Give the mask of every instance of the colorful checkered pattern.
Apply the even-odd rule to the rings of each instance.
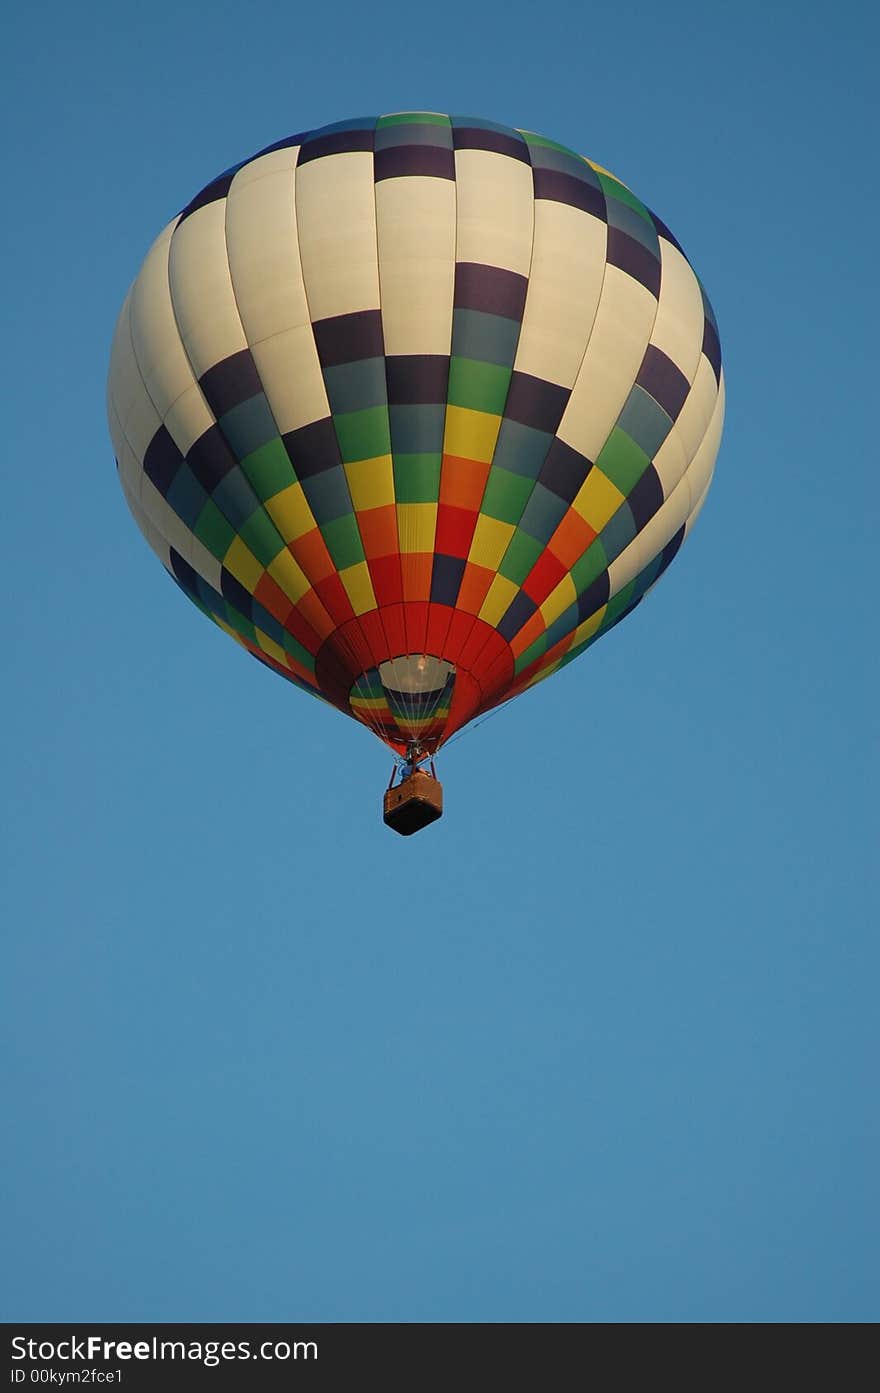
[[[565,665],[633,608],[673,558],[705,498],[720,440],[724,393],[717,325],[700,284],[670,231],[615,176],[556,142],[476,118],[414,112],[344,122],[283,140],[212,181],[154,243],[120,313],[110,366],[109,417],[121,481],[135,518],[174,579],[199,608],[266,665],[366,724],[397,750],[415,738],[436,749],[454,729]],[[445,665],[435,691],[414,693],[408,675],[425,657]]]

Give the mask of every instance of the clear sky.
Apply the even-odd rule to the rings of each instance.
[[[1,1316],[8,1320],[863,1320],[880,1318],[878,1205],[875,656],[876,400],[876,9],[866,3],[468,4],[63,4],[18,7],[6,26],[3,385],[6,402],[3,919]],[[672,227],[704,280],[719,320],[728,384],[727,424],[715,482],[697,529],[648,601],[575,664],[452,745],[442,761],[448,815],[408,842],[383,828],[379,808],[390,760],[369,733],[264,671],[184,601],[139,535],[118,488],[103,407],[109,344],[117,310],[153,236],[208,178],[276,138],[344,117],[409,109],[471,113],[548,134],[614,170]]]

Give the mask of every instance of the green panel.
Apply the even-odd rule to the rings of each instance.
[[[262,508],[256,511],[239,529],[239,535],[254,555],[267,568],[277,555],[286,547],[274,524]]]
[[[520,585],[524,582],[535,562],[545,549],[545,544],[517,528],[500,563],[499,573],[506,578]]]
[[[376,128],[381,129],[385,127],[417,123],[418,124],[430,124],[447,127],[451,124],[448,116],[434,113],[416,112],[407,112],[382,117],[378,119]]]
[[[315,658],[296,638],[285,630],[282,636],[281,645],[284,650],[310,671],[315,672]]]
[[[234,529],[212,500],[208,499],[201,512],[194,529],[194,534],[217,560],[223,560],[236,534]]]
[[[429,454],[395,453],[393,463],[395,498],[398,503],[429,503],[438,502],[442,459],[441,454]]]
[[[493,467],[490,471],[484,496],[480,509],[482,513],[508,523],[518,523],[520,519],[533,486],[534,481],[530,478],[515,474],[505,469]]]
[[[637,197],[615,179],[596,170],[595,172],[606,195],[614,198],[630,207],[644,219],[653,231],[656,231],[653,221],[648,211]]]
[[[333,419],[343,461],[349,463],[389,454],[391,450],[390,426],[387,406],[378,406],[359,411],[335,415]]]
[[[227,602],[226,607],[226,621],[230,627],[240,634],[250,639],[256,644],[257,640],[255,626]]]
[[[635,581],[631,581],[609,600],[601,626],[603,630],[607,628],[618,618],[631,602],[634,596],[635,586]]]
[[[362,543],[355,515],[350,513],[322,525],[320,529],[336,568],[341,570],[361,562],[365,559]]]
[[[578,153],[558,142],[531,132],[519,129],[519,133],[525,138],[528,144],[555,150],[570,156],[578,161],[584,159]]]
[[[268,442],[244,458],[241,462],[242,469],[260,499],[264,502],[288,486],[296,482],[296,475],[280,437]]]
[[[517,675],[545,653],[547,648],[547,633],[539,636],[516,660],[514,666],[515,675]]]
[[[628,495],[647,468],[650,462],[649,457],[626,432],[616,425],[595,462],[597,467],[617,486],[624,495]]]
[[[448,394],[448,404],[477,410],[496,415],[502,415],[505,407],[512,371],[507,367],[466,358],[452,357],[450,363]]]
[[[583,593],[593,581],[607,569],[608,563],[607,557],[601,542],[597,538],[569,571],[578,594]]]

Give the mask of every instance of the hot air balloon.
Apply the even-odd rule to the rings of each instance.
[[[676,555],[706,496],[721,435],[724,393],[716,319],[694,270],[668,227],[608,170],[552,140],[483,119],[412,112],[344,121],[283,139],[216,177],[168,224],[149,251],[118,316],[109,372],[109,421],[122,489],[145,538],[188,598],[261,663],[371,729],[403,762],[385,795],[385,821],[406,835],[439,816],[443,801],[432,758],[455,731],[567,665],[634,608]]]

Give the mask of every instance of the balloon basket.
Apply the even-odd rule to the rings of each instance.
[[[417,770],[402,782],[389,788],[384,795],[384,823],[402,836],[410,836],[441,817],[443,808],[442,785],[438,780],[422,770]]]

